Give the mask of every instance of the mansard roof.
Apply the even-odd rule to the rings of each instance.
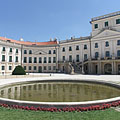
[[[56,45],[57,43],[57,41],[53,41],[43,42],[34,42],[24,41],[20,41],[7,38],[3,37],[0,37],[0,40],[4,41],[8,42],[6,41],[10,42],[24,45],[31,45],[29,46],[34,45],[41,45],[39,46],[44,45]]]

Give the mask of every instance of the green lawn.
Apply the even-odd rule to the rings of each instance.
[[[55,112],[57,113],[53,112],[49,112],[31,111],[19,110],[4,108],[0,107],[0,120],[120,120],[120,112],[118,112],[112,109],[110,109],[103,111],[98,111],[82,112]]]

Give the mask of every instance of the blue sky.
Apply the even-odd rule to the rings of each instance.
[[[0,0],[0,36],[4,36],[8,38],[19,40],[21,37],[26,41],[33,41],[37,40],[37,42],[47,41],[51,38],[58,38],[59,40],[63,40],[68,39],[73,36],[77,37],[90,35],[91,30],[91,26],[89,22],[92,17],[96,17],[99,16],[113,12],[120,11],[120,0]]]

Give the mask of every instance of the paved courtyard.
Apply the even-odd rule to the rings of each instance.
[[[4,83],[4,84],[6,83],[17,82],[24,81],[37,80],[41,80],[45,79],[43,80],[54,79],[62,79],[66,78],[69,79],[73,79],[77,80],[75,79],[87,80],[102,81],[110,82],[120,84],[120,75],[80,75],[82,74],[78,75],[73,75],[65,74],[49,73],[37,73],[39,74],[35,73],[30,73],[29,75],[25,76],[14,76],[10,75],[2,76],[1,74],[0,78],[0,82],[1,84]]]

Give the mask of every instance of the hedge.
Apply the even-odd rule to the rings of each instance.
[[[26,73],[23,67],[19,65],[17,66],[15,66],[17,67],[13,70],[12,75],[26,75]]]

